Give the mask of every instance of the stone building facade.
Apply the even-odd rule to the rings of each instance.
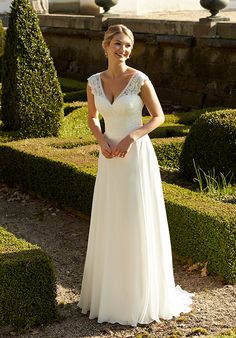
[[[113,9],[114,13],[121,13],[131,12],[134,14],[142,14],[154,12],[165,11],[192,10],[197,10],[201,9],[200,0],[167,0],[128,0],[119,0],[118,5]],[[98,13],[99,9],[97,7],[94,3],[94,0],[32,0],[32,3],[36,9],[39,8],[39,13],[43,11],[47,13],[48,7],[50,13],[57,12],[73,13],[90,14]],[[10,6],[12,0],[0,0],[0,13],[9,12]],[[236,9],[236,0],[230,0],[230,5],[229,3],[228,9]]]
[[[150,77],[157,91],[162,102],[166,104],[200,108],[206,106],[219,106],[236,107],[236,23],[223,22],[215,23],[207,23],[188,21],[175,21],[129,18],[118,18],[112,17],[104,21],[100,16],[96,20],[90,16],[63,16],[63,20],[59,15],[52,16],[41,16],[41,27],[52,54],[57,69],[60,75],[76,78],[85,81],[91,74],[103,70],[106,66],[106,61],[101,44],[104,32],[107,26],[111,24],[122,23],[131,28],[135,35],[135,46],[129,64],[133,67],[140,69]]]

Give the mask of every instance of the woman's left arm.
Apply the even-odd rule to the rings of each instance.
[[[113,150],[113,156],[120,156],[121,154],[126,155],[134,142],[143,136],[149,133],[160,125],[164,122],[164,114],[160,103],[154,88],[150,80],[146,80],[141,88],[140,95],[143,101],[151,116],[150,121],[139,128],[133,131],[124,138]]]
[[[140,95],[143,101],[151,116],[149,122],[145,124],[141,127],[135,130],[128,135],[135,141],[146,134],[150,133],[151,131],[155,129],[163,123],[165,119],[163,111],[160,103],[154,88],[150,80],[147,80],[141,88],[141,90]]]

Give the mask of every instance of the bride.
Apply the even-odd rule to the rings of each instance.
[[[104,36],[103,46],[108,62],[108,67],[105,71],[92,75],[88,80],[87,92],[88,102],[88,123],[100,146],[98,169],[94,191],[89,237],[79,305],[83,313],[89,312],[89,319],[97,318],[99,323],[104,322],[117,323],[134,326],[177,316],[182,312],[190,312],[190,308],[192,295],[174,284],[171,247],[167,220],[158,164],[154,150],[148,134],[164,122],[164,114],[153,86],[147,75],[127,65],[126,61],[130,56],[135,41],[132,33],[125,25],[114,25],[109,27]],[[142,125],[142,111],[144,104],[150,113],[149,123]],[[105,123],[105,134],[102,133],[99,121],[99,113],[103,116]]]

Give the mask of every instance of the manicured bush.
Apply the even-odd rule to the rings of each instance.
[[[164,124],[160,126],[151,132],[150,132],[149,136],[152,138],[161,138],[176,137],[185,136],[187,135],[189,131],[189,127],[185,125],[177,124],[170,124],[164,123]]]
[[[23,190],[33,191],[46,198],[55,200],[61,205],[78,210],[89,216],[91,210],[92,198],[96,172],[97,160],[93,154],[97,152],[98,145],[76,147],[76,139],[72,139],[73,149],[68,146],[69,140],[47,139],[37,139],[14,142],[0,145],[0,175],[8,184],[20,186]],[[235,222],[236,206],[234,205],[215,201],[207,197],[167,183],[163,183],[165,200],[166,204],[173,248],[178,255],[185,257],[189,257],[198,262],[208,262],[209,271],[217,273],[223,277],[226,282],[236,283],[236,229]]]
[[[9,142],[14,140],[18,140],[22,138],[22,134],[21,136],[18,132],[7,132],[0,130],[0,143],[2,143]]]
[[[58,78],[61,86],[61,88],[63,92],[64,93],[76,91],[82,90],[86,90],[86,82],[83,82],[68,78],[64,78],[60,77]]]
[[[170,138],[152,139],[152,143],[157,156],[158,162],[161,167],[168,168],[174,168],[178,169],[179,167],[179,160],[180,154],[182,150],[184,139],[183,137],[177,137],[173,138]]]
[[[181,173],[186,177],[191,180],[196,176],[193,161],[194,160],[197,167],[200,167],[206,174],[214,168],[216,175],[224,174],[225,176],[233,174],[233,181],[236,181],[236,110],[230,109],[232,110],[224,110],[202,114],[194,123],[185,141],[180,159],[180,165]]]
[[[206,107],[208,108],[196,109],[198,110],[193,110],[186,112],[176,112],[169,114],[165,114],[165,123],[169,124],[171,123],[188,125],[192,125],[195,121],[198,118],[203,114],[207,112],[211,112],[221,110],[219,109],[223,109],[219,107]]]
[[[73,112],[73,111],[82,107],[87,107],[87,102],[77,101],[76,102],[68,103],[64,103],[64,116],[66,116]]]
[[[56,288],[55,279],[51,259],[37,246],[17,238],[0,226],[0,326],[10,325],[22,328],[29,327],[40,324],[47,323],[55,319],[57,315],[56,306]]]
[[[86,90],[82,89],[83,90],[69,92],[64,94],[63,100],[65,101],[63,102],[70,102],[81,101],[85,101],[83,102],[87,101],[87,97]]]
[[[5,42],[5,29],[3,27],[1,19],[0,21],[0,78],[1,80],[2,72],[2,60],[4,48]]]
[[[49,200],[57,201],[60,206],[74,208],[79,210],[86,214],[90,214],[91,203],[93,190],[94,174],[96,171],[96,165],[97,159],[93,156],[88,154],[88,146],[83,146],[78,142],[78,138],[70,140],[75,144],[76,141],[79,147],[68,148],[68,139],[57,141],[57,139],[37,139],[17,141],[13,141],[8,145],[4,144],[0,146],[0,177],[11,186],[19,185],[23,190],[34,192]],[[94,167],[91,166],[94,162]],[[80,141],[84,142],[84,139]]]
[[[95,138],[92,134],[90,129],[88,126],[87,118],[88,114],[87,107],[81,107],[81,108],[73,110],[71,113],[64,117],[59,133],[61,137],[74,137],[74,136],[90,138],[95,142]]]
[[[60,127],[63,114],[62,107],[63,102],[62,98],[62,94],[52,59],[39,27],[37,15],[33,10],[28,0],[14,0],[11,6],[11,10],[9,20],[9,27],[7,31],[5,47],[3,59],[2,98],[2,117],[4,124],[6,130],[20,130],[23,135],[39,137],[57,135]]]
[[[66,116],[63,121],[60,131],[60,135],[64,137],[77,136],[81,136],[85,133],[91,135],[92,134],[88,126],[88,109],[86,105],[82,107],[74,110],[68,114]],[[190,126],[166,123],[149,133],[151,138],[164,138],[180,136],[186,136],[189,130],[189,127]],[[105,129],[105,124],[103,119],[100,114],[100,122],[103,133]],[[145,116],[143,119],[143,123],[147,123],[150,117]]]
[[[180,256],[186,258],[191,257],[194,262],[208,263],[207,268],[209,272],[216,273],[224,278],[227,283],[236,283],[236,226],[235,221],[236,209],[236,205],[213,200],[201,194],[170,184],[163,183],[164,193],[170,231],[172,247],[175,253]]]

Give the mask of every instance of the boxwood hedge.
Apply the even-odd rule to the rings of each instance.
[[[196,176],[193,160],[194,160],[197,167],[199,167],[207,174],[214,169],[216,177],[220,177],[221,174],[228,178],[232,175],[232,182],[236,182],[236,109],[226,109],[217,111],[205,113],[198,118],[193,125],[184,143],[180,158],[180,167],[182,175],[191,180]]]
[[[152,143],[158,159],[159,164],[161,167],[174,168],[179,168],[179,160],[183,145],[184,141],[184,137],[174,137],[172,138],[168,138],[152,139]]]
[[[75,139],[73,140],[75,147],[68,148],[69,140],[45,139],[35,139],[1,144],[0,149],[0,175],[8,184],[17,185],[28,191],[33,191],[49,199],[53,199],[64,206],[76,209],[88,215],[90,214],[93,190],[95,180],[97,159],[94,155],[97,150],[97,145],[76,147]],[[235,224],[236,206],[217,201],[174,185],[163,183],[165,199],[173,249],[179,256],[189,257],[198,262],[208,262],[209,271],[219,273],[227,282],[236,283],[236,228]],[[64,147],[65,141],[68,147]]]
[[[39,247],[17,238],[2,227],[0,227],[0,326],[10,325],[16,327],[29,327],[40,324],[49,322],[55,319],[57,315],[56,306],[56,295],[55,278],[51,260],[47,254],[42,251]]]
[[[58,135],[59,129],[62,121],[63,113],[62,107],[63,103],[62,94],[53,61],[50,55],[49,50],[43,37],[38,23],[39,21],[37,15],[33,10],[30,4],[29,0],[14,0],[11,5],[11,11],[9,17],[9,26],[7,30],[5,46],[3,58],[2,83],[2,119],[6,130],[12,130],[16,131],[20,130],[23,135],[38,137],[54,136]]]

